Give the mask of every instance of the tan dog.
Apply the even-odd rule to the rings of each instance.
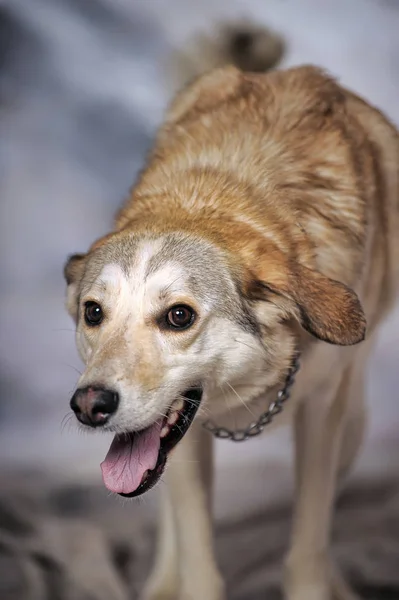
[[[399,145],[397,132],[381,113],[345,89],[317,68],[308,66],[266,74],[245,73],[232,66],[208,72],[178,94],[168,112],[145,170],[117,217],[113,232],[93,245],[87,254],[71,256],[64,270],[68,284],[68,307],[77,324],[77,344],[86,367],[70,404],[82,423],[117,433],[101,469],[108,489],[129,497],[143,493],[158,481],[171,450],[176,446],[166,477],[158,552],[153,576],[144,594],[145,599],[221,600],[227,596],[213,554],[210,502],[212,471],[212,435],[201,427],[205,420],[227,428],[232,421],[246,427],[274,401],[298,351],[302,364],[283,414],[274,416],[276,426],[294,419],[297,490],[292,541],[286,564],[285,593],[287,600],[349,600],[354,598],[329,560],[329,542],[332,511],[336,484],[352,463],[362,438],[364,419],[363,388],[366,361],[378,326],[395,299],[399,275]]]

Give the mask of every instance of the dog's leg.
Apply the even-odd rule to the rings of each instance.
[[[200,424],[194,423],[190,431],[176,449],[170,469],[168,482],[175,511],[176,528],[179,552],[179,565],[181,581],[180,600],[221,600],[225,598],[223,581],[219,573],[214,555],[211,510],[212,482],[213,478],[213,440],[211,435],[203,429]]]
[[[364,438],[367,420],[367,415],[365,398],[364,371],[360,369],[353,375],[350,396],[350,402],[349,411],[345,422],[339,459],[338,474],[338,484],[342,484],[350,471],[355,461]]]
[[[175,600],[178,596],[179,586],[178,559],[176,533],[174,522],[174,516],[168,486],[166,485],[161,491],[159,521],[156,554],[155,560],[150,577],[148,581],[142,596],[142,600]]]
[[[343,583],[340,577],[334,574],[334,570],[329,558],[329,547],[330,529],[337,477],[340,468],[343,437],[345,432],[349,410],[352,379],[351,367],[344,375],[338,388],[328,390],[331,402],[322,403],[319,398],[306,400],[299,408],[295,423],[297,495],[293,526],[292,542],[286,565],[285,590],[287,600],[353,600],[355,597]]]
[[[364,383],[363,363],[359,363],[357,373],[353,372],[352,381],[350,392],[350,401],[349,412],[346,419],[343,434],[340,452],[337,479],[338,486],[343,483],[351,469],[356,459],[364,437],[365,428],[367,419],[365,398]],[[333,600],[357,600],[357,597],[349,587],[339,569],[335,567],[332,576],[332,594]]]
[[[210,507],[212,486],[212,436],[201,428],[199,424],[195,423],[174,451],[166,476],[167,486],[173,514],[167,514],[165,510],[163,517],[169,524],[164,523],[156,566],[157,570],[147,588],[153,594],[145,596],[146,600],[221,600],[225,598],[224,585],[218,570],[214,556]],[[176,546],[165,540],[161,541],[166,534],[176,541]],[[176,584],[176,573],[180,576]],[[173,521],[173,528],[169,525]]]

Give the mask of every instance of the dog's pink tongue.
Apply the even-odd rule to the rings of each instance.
[[[103,480],[106,487],[111,491],[117,493],[128,494],[134,492],[139,486],[145,471],[154,469],[157,463],[160,445],[160,434],[162,425],[162,421],[160,421],[141,432],[130,434],[117,434],[112,442],[106,458],[101,464]]]

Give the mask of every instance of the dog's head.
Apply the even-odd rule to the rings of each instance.
[[[94,245],[86,255],[72,255],[65,266],[68,309],[77,326],[77,346],[86,367],[70,404],[82,423],[117,433],[102,468],[104,480],[111,491],[130,496],[140,494],[156,482],[163,469],[167,454],[187,431],[200,404],[211,412],[212,404],[224,388],[240,390],[241,398],[248,401],[279,383],[286,373],[295,350],[297,323],[318,338],[336,344],[353,344],[363,339],[365,326],[363,314],[356,295],[346,287],[298,264],[292,264],[277,250],[266,251],[259,245],[236,246],[235,253],[205,237],[189,232],[173,232],[156,235],[125,230],[106,237]]]

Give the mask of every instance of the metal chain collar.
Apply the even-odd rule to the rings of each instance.
[[[262,414],[257,421],[252,422],[244,429],[231,430],[224,427],[219,427],[209,420],[202,424],[204,428],[217,438],[224,439],[236,442],[240,442],[245,441],[260,434],[267,425],[271,423],[274,417],[278,414],[282,412],[284,403],[290,398],[290,390],[295,380],[295,376],[300,367],[299,358],[299,353],[294,358],[292,365],[286,377],[284,387],[277,393],[277,397],[275,401],[271,403],[267,411]]]

